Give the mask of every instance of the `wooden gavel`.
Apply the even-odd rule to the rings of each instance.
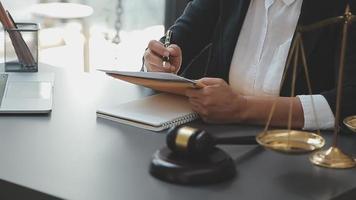
[[[174,127],[169,130],[166,139],[166,143],[169,149],[177,153],[189,155],[206,155],[212,152],[216,145],[254,145],[258,144],[256,141],[255,136],[244,136],[222,137],[217,137],[211,134],[204,130],[195,129],[195,128],[185,126],[181,127]]]

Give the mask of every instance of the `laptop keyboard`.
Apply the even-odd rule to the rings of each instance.
[[[1,106],[2,100],[5,92],[7,80],[8,78],[8,74],[0,74],[0,108]]]

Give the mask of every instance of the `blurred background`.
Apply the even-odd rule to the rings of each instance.
[[[65,0],[2,0],[3,7],[10,11],[16,22],[35,22],[40,24],[41,28],[39,32],[39,62],[51,65],[64,68],[75,71],[92,71],[98,68],[116,68],[120,70],[138,71],[141,67],[143,53],[149,41],[153,39],[159,39],[164,33],[167,28],[174,23],[175,19],[181,14],[188,1],[189,0]],[[0,57],[3,58],[4,50],[4,31],[0,32]]]

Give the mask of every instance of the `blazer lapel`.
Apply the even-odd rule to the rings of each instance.
[[[322,20],[327,17],[327,13],[324,13],[329,9],[324,9],[324,7],[328,7],[328,3],[330,6],[330,2],[335,0],[303,0],[300,17],[299,16],[298,27],[312,24]],[[302,33],[302,38],[307,61],[309,56],[310,57],[319,39],[321,30],[317,30],[310,32],[306,33]],[[293,74],[292,75],[293,70],[292,61],[289,67],[284,70],[288,70],[286,76],[285,80],[282,86],[282,90],[280,92],[280,96],[290,96],[292,78]],[[297,68],[297,76],[299,76],[303,70],[300,64]],[[294,41],[295,37],[293,40]]]
[[[220,12],[221,14],[220,18],[220,22],[217,28],[220,29],[219,41],[216,48],[219,53],[218,54],[217,63],[210,63],[212,64],[208,69],[208,75],[213,76],[224,78],[228,82],[228,77],[231,61],[238,38],[246,15],[251,0],[222,0],[221,3],[221,8]]]
[[[346,8],[347,0],[303,0],[300,18],[299,19],[298,26],[302,26],[309,25],[319,22],[326,19],[338,16],[343,15],[342,9]],[[319,41],[321,32],[323,32],[324,27],[323,29],[319,29],[308,33],[303,33],[302,37],[307,57],[308,57],[313,50],[318,41]],[[341,14],[339,11],[341,7]]]
[[[320,21],[325,19],[343,15],[348,0],[304,0],[302,6],[301,14],[299,20],[298,25],[301,26],[309,25]],[[332,26],[320,29],[310,32],[302,34],[303,42],[305,49],[307,60],[310,60],[313,55],[313,51],[316,51],[317,45],[321,38],[322,34],[326,34],[330,28],[334,28],[338,26]],[[281,96],[290,96],[291,83],[292,77],[292,66],[289,66],[286,78],[283,84],[282,89],[280,93]],[[301,72],[303,71],[301,66],[298,66],[297,73],[298,77],[305,76]],[[337,41],[322,41],[325,42],[330,42],[330,48],[337,48],[332,45],[332,43]],[[319,66],[308,66],[310,69],[314,67],[321,67]],[[296,79],[299,81],[305,81],[305,79]],[[296,84],[296,89],[298,89],[298,81]],[[317,51],[323,51],[323,49],[317,49]],[[322,58],[313,58],[316,59],[324,59]]]
[[[301,12],[298,23],[298,27],[312,24],[322,20],[326,18],[327,15],[322,12],[326,9],[322,9],[323,5],[328,4],[327,2],[331,0],[304,0],[302,4]],[[303,42],[305,49],[307,58],[309,56],[318,40],[319,36],[319,34],[318,33],[322,30],[318,30],[308,33],[304,33],[302,34]]]

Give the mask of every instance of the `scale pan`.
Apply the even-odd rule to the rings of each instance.
[[[356,132],[356,116],[352,116],[345,118],[343,121],[343,122],[351,131]]]
[[[260,134],[256,137],[257,142],[264,147],[269,149],[283,153],[288,153],[299,154],[311,152],[321,148],[326,144],[324,138],[317,134],[309,132],[292,130],[269,130],[271,131],[264,132]]]

